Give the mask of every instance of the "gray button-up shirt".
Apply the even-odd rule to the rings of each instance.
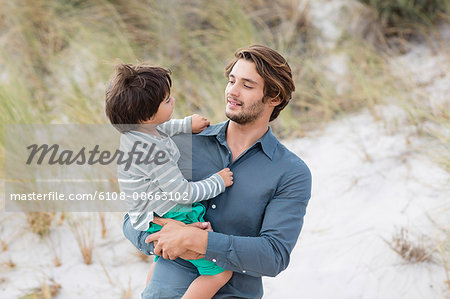
[[[261,276],[275,276],[288,266],[290,255],[295,245],[303,224],[303,219],[311,193],[311,174],[306,164],[278,141],[269,128],[266,134],[234,161],[230,150],[225,139],[228,121],[208,127],[202,133],[192,136],[192,165],[188,159],[180,159],[179,166],[184,175],[189,175],[192,166],[192,181],[201,180],[226,167],[230,168],[234,175],[234,184],[223,193],[210,200],[203,202],[207,209],[205,219],[211,222],[214,232],[209,232],[207,249],[205,259],[212,261],[224,269],[234,271],[232,278],[213,298],[262,298],[263,292]],[[134,232],[125,219],[124,226],[124,234],[138,248],[148,255],[152,250],[152,246],[144,243],[146,233]],[[189,146],[183,146],[183,138],[174,138],[183,156],[189,156]],[[174,261],[189,265],[188,262],[178,259]]]

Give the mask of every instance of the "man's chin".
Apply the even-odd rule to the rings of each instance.
[[[225,114],[226,116],[229,120],[241,125],[243,125],[249,123],[251,120],[246,117],[245,117],[241,115],[237,115],[226,112]]]
[[[226,111],[225,114],[228,119],[232,121],[237,122],[236,120],[239,120],[239,117],[233,114],[228,111]]]

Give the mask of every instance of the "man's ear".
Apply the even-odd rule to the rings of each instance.
[[[269,100],[269,103],[271,107],[275,107],[279,105],[282,101],[279,97],[275,97],[277,98],[273,98]]]

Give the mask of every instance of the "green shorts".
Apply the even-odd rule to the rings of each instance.
[[[180,221],[188,224],[196,222],[204,222],[205,207],[199,203],[195,203],[191,205],[178,205],[173,208],[161,218],[168,218]],[[213,262],[203,259],[196,260],[187,260],[190,262],[196,267],[200,275],[215,275],[221,273],[225,271],[224,269],[218,266]],[[160,225],[154,223],[150,223],[150,227],[146,232],[154,233],[158,231],[162,228]],[[156,262],[160,256],[156,256],[154,261]]]

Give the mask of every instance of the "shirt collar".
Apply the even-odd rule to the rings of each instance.
[[[222,136],[224,140],[224,138],[226,131],[227,125],[228,127],[229,120],[217,124],[208,126],[206,129],[196,135],[205,136]]]
[[[269,125],[269,128],[265,134],[257,141],[256,140],[255,144],[259,143],[264,153],[272,160],[275,150],[277,146],[278,142],[277,138],[273,134],[271,129]],[[204,136],[216,136],[217,140],[222,144],[226,144],[226,130],[229,124],[229,120],[210,126],[197,135]]]

